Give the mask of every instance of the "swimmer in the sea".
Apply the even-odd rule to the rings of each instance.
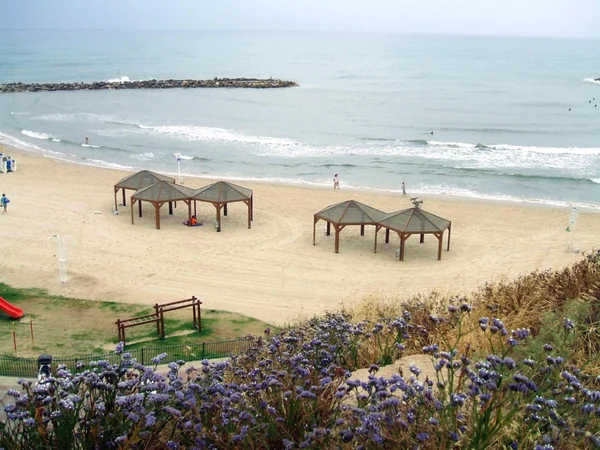
[[[89,137],[86,136],[85,139],[85,144],[88,144],[89,146]]]

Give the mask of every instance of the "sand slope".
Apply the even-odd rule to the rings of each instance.
[[[313,214],[326,206],[352,198],[388,212],[411,206],[408,198],[351,191],[240,183],[254,190],[255,210],[252,229],[247,229],[245,204],[231,204],[220,234],[212,228],[215,213],[213,205],[198,203],[198,216],[206,222],[204,227],[189,228],[182,225],[188,210],[180,203],[173,216],[163,207],[160,230],[156,230],[152,206],[144,206],[144,216],[132,226],[129,206],[113,216],[113,185],[128,173],[74,164],[12,150],[18,161],[18,172],[0,175],[0,188],[11,200],[8,215],[0,214],[0,227],[3,236],[0,257],[0,281],[17,287],[44,287],[54,294],[84,298],[151,304],[195,295],[203,299],[205,307],[237,311],[277,324],[360,300],[365,295],[376,293],[401,299],[421,291],[468,292],[487,281],[516,276],[536,269],[557,268],[576,260],[579,256],[565,251],[569,210],[460,200],[440,197],[425,199],[424,209],[453,221],[451,250],[437,262],[437,239],[427,236],[424,245],[414,236],[407,242],[405,262],[395,261],[398,238],[392,232],[390,245],[384,244],[384,232],[380,232],[378,254],[373,253],[373,228],[369,227],[361,238],[358,227],[348,227],[341,233],[340,254],[333,253],[334,236],[325,237],[323,221],[317,225],[317,246],[312,245]],[[574,243],[583,250],[592,249],[600,232],[600,213],[581,213]],[[55,247],[47,239],[56,233],[68,237],[68,285],[59,284]],[[186,186],[197,188],[215,181],[187,178]]]

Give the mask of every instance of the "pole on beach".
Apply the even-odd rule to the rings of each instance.
[[[567,251],[579,252],[579,249],[574,247],[573,243],[577,220],[579,215],[579,209],[574,206],[571,211],[569,220],[569,224],[566,229],[568,233],[567,238]]]
[[[56,256],[58,260],[59,270],[59,279],[62,284],[66,284],[68,280],[67,274],[66,257],[66,239],[71,236],[61,237],[57,234],[50,237],[48,240],[53,240],[56,244]]]
[[[181,154],[179,153],[175,153],[174,155],[176,158],[178,170],[178,174],[179,184],[184,184],[183,181],[181,174]]]

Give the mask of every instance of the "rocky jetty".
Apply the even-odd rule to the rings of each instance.
[[[283,88],[299,86],[296,82],[276,79],[232,78],[215,78],[211,80],[196,80],[192,79],[178,80],[171,79],[165,80],[149,80],[108,82],[104,81],[84,83],[85,82],[69,83],[18,83],[0,84],[0,93],[28,92],[51,91],[69,91],[119,89],[160,89],[183,88],[243,88],[262,89]]]

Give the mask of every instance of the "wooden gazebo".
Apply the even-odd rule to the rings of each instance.
[[[330,236],[331,225],[333,225],[335,232],[335,253],[339,253],[339,234],[347,225],[360,225],[361,229],[361,235],[364,235],[364,229],[365,225],[376,225],[381,218],[386,215],[385,213],[362,203],[353,200],[349,200],[328,207],[314,214],[313,235],[313,245],[316,245],[316,225],[319,220],[323,220],[327,222],[327,227],[326,234]]]
[[[156,228],[160,230],[160,209],[165,203],[169,203],[169,214],[173,215],[173,203],[180,200],[185,202],[188,206],[188,222],[191,218],[191,200],[194,190],[168,181],[160,181],[137,191],[131,196],[131,214],[132,224],[134,224],[134,206],[137,201],[139,208],[139,216],[142,217],[142,201],[153,204],[155,209],[156,221]]]
[[[176,182],[174,178],[160,174],[147,170],[143,170],[128,176],[122,179],[116,184],[115,183],[114,187],[115,212],[118,208],[117,194],[119,190],[122,189],[122,199],[123,206],[126,206],[126,190],[131,190],[136,191],[154,184],[160,181],[167,181],[172,183]]]
[[[420,234],[420,243],[424,243],[424,234],[433,234],[438,240],[438,260],[441,260],[443,236],[446,229],[448,229],[448,237],[447,252],[450,248],[451,221],[447,220],[435,215],[422,210],[416,206],[408,209],[391,213],[379,220],[375,227],[375,235],[374,252],[377,253],[377,236],[380,229],[385,227],[386,231],[386,238],[385,242],[389,243],[389,231],[392,230],[397,232],[400,238],[399,261],[404,261],[404,256],[405,242],[412,234]]]
[[[216,228],[219,233],[221,230],[221,209],[223,209],[223,215],[227,216],[227,207],[228,203],[238,202],[242,202],[246,204],[248,209],[248,229],[250,229],[253,218],[253,191],[249,189],[224,181],[220,181],[201,188],[197,190],[192,194],[191,199],[195,201],[199,201],[211,203],[216,207]]]

